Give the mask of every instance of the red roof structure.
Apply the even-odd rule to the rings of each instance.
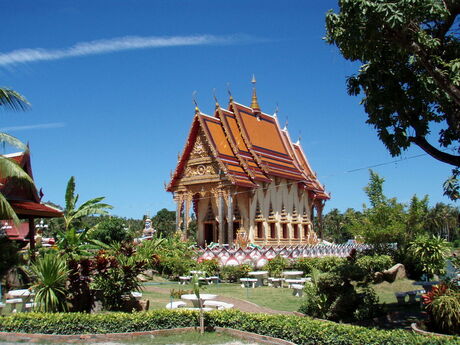
[[[8,201],[20,219],[28,219],[28,224],[27,222],[16,225],[9,220],[3,220],[3,228],[10,239],[24,241],[30,238],[30,230],[34,229],[33,222],[34,218],[49,218],[62,217],[62,212],[40,202],[40,197],[35,186],[19,183],[17,179],[13,177],[5,177],[0,173],[0,191]],[[30,153],[28,151],[4,155],[3,157],[14,161],[33,179],[32,169],[31,164]]]
[[[299,142],[293,144],[286,129],[281,129],[276,115],[271,115],[261,112],[259,107],[251,108],[235,102],[231,98],[228,110],[217,106],[213,116],[203,114],[197,109],[185,147],[170,181],[166,189],[171,192],[182,176],[189,157],[199,131],[203,132],[210,146],[213,158],[217,161],[222,171],[232,184],[243,187],[257,187],[256,182],[271,182],[273,177],[280,177],[299,182],[300,186],[312,193],[315,199],[327,200],[331,198],[313,172]]]

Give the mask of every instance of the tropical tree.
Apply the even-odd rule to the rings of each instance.
[[[459,213],[458,208],[453,206],[442,203],[437,203],[434,207],[430,209],[427,215],[427,226],[426,228],[431,234],[451,240],[453,238],[458,234],[459,223],[458,221],[459,217]]]
[[[154,228],[158,234],[167,237],[171,236],[176,232],[175,223],[175,217],[176,219],[175,211],[170,211],[165,208],[163,208],[154,216],[152,220],[152,224]]]
[[[417,260],[418,264],[429,277],[431,277],[435,274],[444,274],[445,272],[446,261],[450,253],[450,247],[448,242],[440,237],[434,236],[430,237],[425,235],[420,235],[415,240],[410,243],[409,250],[412,255]]]
[[[91,228],[82,229],[78,229],[79,222],[83,217],[96,214],[103,215],[108,214],[108,209],[112,209],[112,206],[101,202],[105,197],[99,197],[88,200],[77,207],[79,195],[75,193],[75,177],[72,176],[68,182],[65,195],[65,199],[66,205],[64,211],[64,230],[58,230],[57,236],[58,238],[57,245],[61,251],[68,254],[83,255],[87,255],[87,250],[95,246],[101,247],[105,247],[104,244],[99,241],[90,238],[88,235],[98,227],[98,224]]]
[[[339,0],[339,13],[329,12],[326,16],[326,41],[337,46],[345,59],[362,63],[358,73],[347,78],[348,94],[353,95],[364,94],[362,103],[368,116],[367,122],[377,130],[378,136],[393,156],[398,156],[413,143],[435,159],[453,166],[453,175],[444,185],[445,193],[453,199],[460,197],[458,180],[460,161],[460,64],[460,33],[457,19],[460,12],[460,4],[458,0],[396,0],[392,1],[372,0]],[[450,154],[445,150],[452,150]]]
[[[2,173],[2,178],[15,178],[17,183],[19,183],[33,186],[33,182],[30,176],[25,172],[23,170],[18,163],[4,156],[0,156],[0,170]],[[15,91],[8,88],[0,87],[0,108],[11,110],[26,110],[30,105],[24,97]],[[12,219],[15,223],[19,223],[19,219],[10,205],[7,201],[4,195],[0,191],[0,219]],[[25,151],[29,148],[18,139],[8,134],[0,132],[0,144],[8,144]]]

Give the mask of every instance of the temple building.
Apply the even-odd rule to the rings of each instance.
[[[176,204],[176,229],[183,232],[185,238],[189,235],[190,214],[193,207],[197,221],[197,240],[199,245],[204,246],[210,243],[234,245],[237,235],[246,236],[250,243],[267,246],[314,244],[318,242],[318,237],[312,222],[315,211],[320,221],[325,201],[330,197],[318,180],[308,161],[299,141],[293,143],[286,127],[281,129],[276,114],[269,115],[261,111],[254,85],[251,107],[236,103],[231,96],[227,110],[223,108],[216,102],[216,108],[212,116],[203,113],[196,107],[190,131],[183,151],[166,189],[173,193]]]

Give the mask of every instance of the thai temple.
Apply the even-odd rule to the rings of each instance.
[[[287,128],[281,128],[276,114],[270,115],[263,112],[259,106],[253,77],[252,103],[249,107],[236,102],[230,97],[228,108],[221,108],[216,99],[216,107],[213,115],[206,115],[196,107],[192,123],[184,149],[179,158],[166,190],[173,193],[176,204],[176,227],[185,237],[189,236],[190,214],[193,208],[197,221],[197,242],[201,247],[213,243],[231,246],[240,240],[262,246],[278,246],[316,244],[320,235],[313,226],[313,219],[315,212],[320,222],[324,204],[330,197],[310,166],[299,141],[295,143],[291,140]]]

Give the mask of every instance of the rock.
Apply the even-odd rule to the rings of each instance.
[[[406,278],[406,273],[404,265],[399,263],[395,265],[389,269],[382,272],[383,274],[383,279],[386,281],[391,283],[398,279]]]
[[[379,283],[383,282],[384,278],[384,274],[381,272],[376,272],[375,274],[374,272],[373,282],[377,284],[379,284]]]
[[[138,280],[142,282],[147,282],[148,280],[148,279],[145,275],[141,274],[140,273],[137,277]]]
[[[152,279],[154,276],[154,271],[152,269],[148,269],[143,272],[141,273],[145,276],[150,279]]]

